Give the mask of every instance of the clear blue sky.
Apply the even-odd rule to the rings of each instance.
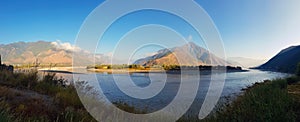
[[[90,0],[86,1],[80,0],[1,0],[0,7],[0,37],[1,43],[8,43],[20,41],[34,41],[41,40],[52,41],[59,40],[73,42],[80,27],[83,22],[90,12],[102,2],[102,0]]]
[[[262,59],[267,59],[275,55],[278,51],[291,45],[295,45],[300,44],[300,18],[299,9],[300,1],[296,0],[289,0],[285,1],[279,0],[247,0],[233,0],[229,1],[221,0],[197,0],[197,3],[205,9],[214,21],[223,39],[227,56],[232,57],[246,57]],[[21,41],[35,41],[40,40],[53,41],[60,40],[64,42],[69,42],[73,44],[81,25],[90,12],[96,7],[104,1],[100,0],[90,0],[86,1],[82,0],[1,0],[0,7],[0,43],[4,44]],[[184,22],[178,23],[181,20],[158,12],[154,13],[149,12],[148,16],[142,17],[138,20],[134,17],[127,16],[127,19],[132,19],[132,23],[127,24],[129,28],[135,27],[140,24],[139,22],[146,22],[151,20],[147,18],[163,16],[166,18],[156,22],[158,24],[163,24],[176,28],[183,28],[182,33],[185,38],[189,38],[191,34],[194,41],[199,39],[189,27],[185,26]],[[115,38],[120,38],[113,35],[114,31],[121,33],[125,32],[126,28],[120,30],[112,28],[112,33],[105,37],[109,42],[116,43],[112,41]],[[106,49],[102,52],[109,52],[109,49]],[[138,13],[134,13],[138,18]]]

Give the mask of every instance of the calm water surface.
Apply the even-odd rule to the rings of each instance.
[[[150,80],[149,74],[143,73],[135,73],[128,75],[134,83],[133,85],[129,79],[127,74],[117,74],[89,73],[84,74],[77,74],[78,79],[81,80],[88,81],[91,86],[95,86],[100,85],[102,91],[109,101],[120,101],[125,102],[139,108],[146,109],[150,112],[156,111],[164,107],[170,103],[176,95],[178,91],[181,82],[181,78],[185,79],[185,82],[193,83],[194,82],[199,82],[198,92],[190,110],[189,109],[189,113],[193,113],[197,114],[200,109],[209,87],[211,80],[211,76],[216,75],[217,76],[221,74],[208,74],[200,76],[200,82],[197,80],[193,80],[195,76],[192,74],[185,75],[177,74],[168,74],[164,77]],[[224,86],[220,101],[224,101],[228,98],[233,98],[243,92],[240,90],[257,82],[263,82],[263,80],[280,78],[288,76],[288,74],[273,72],[253,70],[248,71],[250,72],[240,72],[226,73],[226,77]],[[158,94],[151,98],[147,99],[138,99],[130,96],[122,92],[115,83],[115,79],[122,81],[120,85],[127,89],[132,89],[136,85],[141,88],[146,87],[152,82],[153,85],[161,85],[161,82],[165,82],[165,86],[163,88]],[[57,74],[71,80],[73,75],[68,74]],[[183,99],[191,97],[187,95],[183,97]],[[161,74],[152,74],[155,75],[161,76]],[[166,81],[163,79],[166,78]]]

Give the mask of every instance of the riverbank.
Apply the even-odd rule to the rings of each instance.
[[[180,74],[182,70],[183,71],[193,71],[205,73],[208,73],[212,71],[217,72],[245,72],[249,70],[245,70],[241,68],[243,67],[236,66],[238,67],[228,66],[193,66],[169,65],[155,66],[153,67],[137,65],[133,64],[134,65],[128,65],[125,64],[121,65],[103,65],[87,66],[87,71],[92,72],[106,73],[111,74],[134,73],[161,73]]]
[[[139,69],[87,69],[88,72],[105,73],[111,74],[115,74],[132,73],[161,73],[176,74],[180,74],[181,72],[181,70],[170,70],[154,69],[147,69],[143,70]],[[227,72],[225,73],[240,72],[247,72],[250,70],[214,70],[215,73],[221,72],[219,73]],[[190,71],[194,72],[199,71],[201,73],[205,74],[209,74],[213,71],[209,70],[193,70],[190,69],[186,70],[182,70],[186,72],[186,71]]]
[[[30,122],[33,121],[51,122],[54,121],[60,122],[61,121],[95,121],[93,117],[86,111],[79,98],[76,91],[75,86],[65,84],[65,79],[56,78],[55,74],[51,73],[47,74],[41,79],[37,78],[39,77],[37,72],[22,73],[0,72],[0,121],[6,122],[15,121],[19,122],[26,121]]]
[[[219,108],[215,115],[212,115],[203,121],[300,121],[300,82],[299,84],[300,78],[295,76],[294,76],[285,79],[267,80],[262,83],[257,83],[250,87],[246,89],[244,93],[235,100],[227,104],[223,107]]]
[[[176,74],[180,74],[182,70],[178,69],[174,69],[166,70],[159,68],[154,68],[136,69],[132,68],[116,69],[98,69],[94,68],[78,67],[58,67],[46,68],[42,68],[36,67],[38,68],[19,68],[14,71],[17,73],[23,73],[30,72],[36,70],[41,72],[54,73],[73,74],[77,74],[94,73],[98,73],[117,74],[125,74],[130,73],[128,74],[135,73],[161,73]],[[228,73],[237,72],[247,72],[250,70],[231,67],[227,67],[227,69],[226,70],[222,69],[213,69],[214,72],[217,73],[219,72],[222,73],[225,71]],[[211,67],[203,67],[200,69],[186,69],[183,71],[196,71],[196,70],[200,72],[200,74],[210,74],[212,71]]]
[[[153,70],[147,70],[131,69],[87,69],[88,72],[94,72],[103,73],[107,73],[111,74],[113,73],[117,74],[128,73],[162,73],[166,71],[164,70],[155,69]]]

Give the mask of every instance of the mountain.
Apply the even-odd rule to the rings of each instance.
[[[86,51],[82,50],[78,47],[72,46],[72,45],[68,43],[54,42],[39,41],[35,42],[19,42],[3,45],[5,44],[0,44],[0,53],[2,57],[2,61],[7,64],[33,64],[37,59],[39,63],[44,64],[65,64],[70,65],[72,64],[72,60],[73,54],[75,54],[77,59],[80,60],[82,65],[87,65],[92,63],[94,59],[94,55],[93,55]],[[98,61],[103,60],[99,57],[103,57],[105,56],[99,55],[100,54],[96,55]]]
[[[239,57],[230,57],[226,59],[228,60],[227,61],[231,63],[232,64],[238,65],[246,68],[252,67],[256,67],[261,65],[267,61],[268,60],[256,59],[249,58]]]
[[[199,46],[192,42],[189,42],[189,43],[179,47],[175,47],[170,49],[163,49],[158,51],[158,52],[151,56],[144,58],[138,60],[133,63],[145,66],[162,65],[211,65],[225,65],[226,61],[212,54],[207,50]]]
[[[300,62],[300,45],[298,46],[292,46],[283,50],[267,62],[264,64],[256,68],[259,69],[268,70],[284,72],[293,73],[296,71],[297,64]]]

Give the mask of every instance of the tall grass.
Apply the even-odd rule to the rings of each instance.
[[[287,89],[288,82],[295,82],[296,79],[293,76],[292,78],[282,79],[278,79],[270,81],[266,81],[263,83],[257,84],[253,86],[244,92],[244,94],[240,96],[234,101],[230,104],[228,104],[223,108],[220,109],[216,114],[216,115],[208,118],[204,121],[295,121],[299,119],[299,115],[297,114],[300,110],[299,103],[296,101],[288,94]]]
[[[66,80],[61,78],[57,78],[54,73],[47,74],[42,78],[40,80],[37,72],[21,73],[13,73],[4,71],[0,73],[0,99],[0,111],[0,121],[51,121],[51,122],[56,121],[71,121],[69,122],[76,121],[96,121],[85,109],[80,100],[78,96],[74,85],[66,85]],[[36,93],[39,97],[34,97]]]

